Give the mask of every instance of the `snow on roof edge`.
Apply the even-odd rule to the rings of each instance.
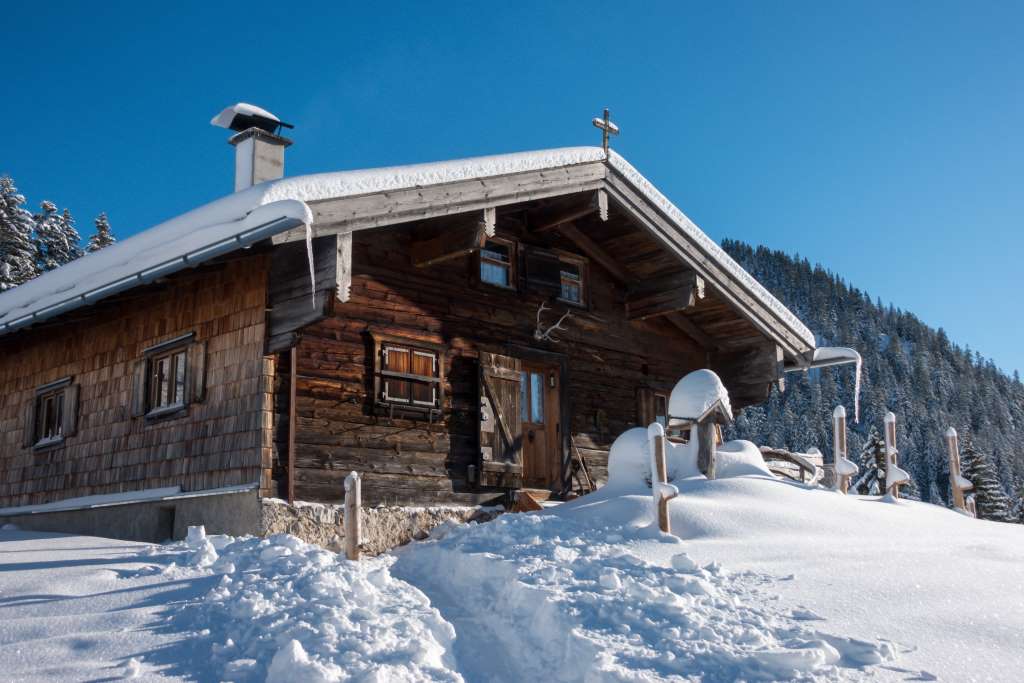
[[[166,245],[167,233],[180,237],[206,232],[215,227],[240,221],[260,207],[287,200],[305,202],[347,197],[489,177],[605,161],[653,203],[734,277],[786,324],[811,348],[816,346],[813,334],[797,317],[734,260],[624,158],[612,149],[607,156],[601,147],[581,146],[477,157],[435,162],[294,176],[259,184],[242,191],[227,195],[134,235],[107,248],[81,258],[0,295],[0,336],[12,330],[2,324],[33,313],[32,302],[47,297],[47,304],[35,307],[36,312],[53,307],[55,294],[78,288],[67,284],[98,273],[105,274],[113,266],[124,265],[124,260],[134,263],[135,259],[127,244],[142,251]],[[12,316],[17,308],[25,309]]]
[[[617,152],[610,150],[608,163],[649,199],[679,227],[699,244],[711,256],[722,264],[726,270],[787,324],[812,350],[816,345],[815,337],[805,324],[740,265],[648,180]]]

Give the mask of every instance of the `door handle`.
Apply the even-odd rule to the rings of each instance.
[[[528,440],[533,443],[535,436],[535,434],[533,430],[529,430],[528,433]]]

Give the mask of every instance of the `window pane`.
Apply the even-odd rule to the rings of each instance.
[[[384,369],[396,372],[409,373],[411,369],[410,356],[411,355],[408,349],[404,349],[389,346],[384,349]]]
[[[506,265],[500,265],[485,260],[481,260],[481,269],[480,276],[482,281],[486,283],[507,287],[509,286],[509,267]]]
[[[531,422],[539,424],[544,424],[544,407],[543,403],[544,391],[544,377],[543,373],[535,372],[531,372]]]
[[[414,403],[433,406],[436,403],[435,390],[434,384],[415,382],[411,384],[412,399]]]
[[[574,303],[582,303],[582,277],[579,264],[562,262],[561,267],[561,290],[560,299]]]
[[[412,358],[412,366],[411,373],[426,377],[434,377],[438,376],[436,371],[435,354],[418,351],[414,351]]]
[[[387,379],[383,381],[384,387],[384,399],[394,401],[409,403],[410,399],[410,382],[402,380]]]
[[[158,360],[159,388],[158,406],[167,406],[170,402],[171,378],[170,357],[166,357]]]
[[[51,427],[51,436],[60,436],[62,432],[63,420],[63,401],[64,397],[63,392],[54,397],[53,423]]]
[[[485,246],[481,249],[481,256],[482,258],[506,264],[510,263],[509,254],[509,249],[508,245],[488,241]]]
[[[175,355],[175,364],[174,362],[175,377],[174,403],[180,404],[184,404],[185,388],[186,357],[184,351]]]

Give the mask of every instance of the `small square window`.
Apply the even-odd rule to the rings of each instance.
[[[560,292],[558,298],[562,302],[580,306],[586,306],[586,283],[587,265],[586,260],[562,256],[560,260]]]
[[[488,240],[485,245],[480,251],[480,281],[487,284],[507,288],[514,288],[514,243],[504,240]]]
[[[78,385],[72,384],[71,378],[66,378],[37,388],[26,417],[23,445],[27,447],[44,448],[61,444],[67,437],[75,435],[77,419]]]

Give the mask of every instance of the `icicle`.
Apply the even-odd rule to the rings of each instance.
[[[855,365],[855,394],[854,398],[855,404],[855,423],[859,425],[859,403],[861,384],[862,358],[858,353]]]
[[[316,289],[315,270],[312,240],[312,232],[310,224],[305,224],[306,240],[306,246],[309,269],[311,289],[311,301],[313,309],[316,310]]]

